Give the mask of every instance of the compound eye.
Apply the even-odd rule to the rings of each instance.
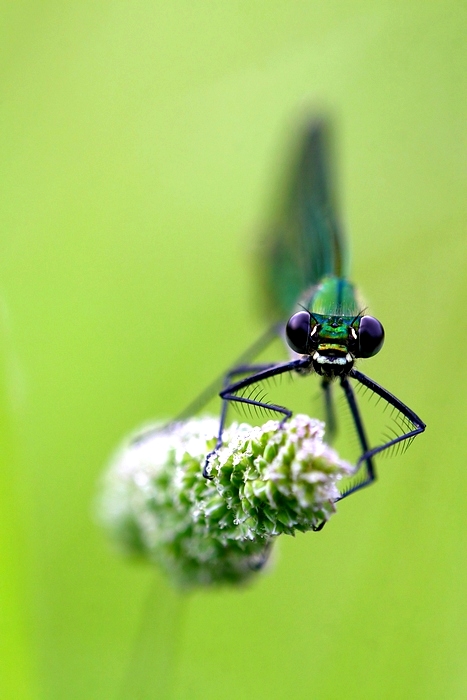
[[[307,354],[309,340],[311,329],[311,317],[309,312],[305,311],[300,311],[292,316],[289,320],[286,327],[286,338],[289,345],[295,352],[302,354]]]
[[[358,357],[367,358],[376,355],[382,347],[384,342],[384,330],[382,325],[376,318],[369,316],[363,316],[360,321],[358,332],[358,342],[359,346],[358,353]]]

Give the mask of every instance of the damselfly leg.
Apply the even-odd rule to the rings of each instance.
[[[363,467],[365,471],[362,479],[345,490],[337,500],[342,500],[351,494],[371,484],[376,478],[376,471],[373,457],[377,454],[383,452],[404,441],[410,443],[415,436],[424,431],[426,425],[409,407],[388,391],[359,371],[354,369],[338,379],[350,410],[355,431],[358,437],[361,453],[356,462],[356,474]],[[241,365],[229,371],[225,376],[224,387],[219,394],[222,400],[218,437],[215,450],[208,455],[204,466],[203,475],[209,479],[209,458],[222,444],[222,438],[226,422],[228,405],[233,402],[260,408],[282,416],[281,424],[292,416],[292,410],[267,400],[260,388],[248,394],[244,391],[250,387],[256,387],[267,380],[278,375],[309,370],[311,358],[305,357],[299,359],[281,363],[257,365]],[[355,394],[350,379],[360,383],[402,415],[404,428],[392,438],[374,447],[370,446]],[[331,392],[333,383],[325,377],[321,383],[324,399],[327,420],[331,427],[330,431],[331,437],[335,431],[335,418]],[[231,381],[238,373],[250,375],[232,383]]]
[[[263,365],[239,366],[229,371],[226,375],[226,385],[220,393],[222,404],[218,437],[214,452],[221,447],[223,434],[229,402],[236,402],[249,406],[253,406],[282,415],[282,422],[292,416],[292,411],[285,407],[265,400],[261,393],[251,393],[247,396],[238,393],[252,386],[277,376],[307,367],[310,363],[309,359],[305,358],[282,363],[271,363]],[[248,377],[230,384],[230,380],[234,375],[250,373]],[[203,471],[204,477],[209,478],[208,465],[213,452],[207,456]]]

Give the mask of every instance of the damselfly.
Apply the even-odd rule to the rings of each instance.
[[[356,368],[356,360],[373,357],[382,349],[385,332],[379,320],[367,314],[354,285],[349,281],[344,237],[337,217],[330,174],[329,129],[325,121],[317,118],[306,128],[283,212],[276,220],[264,259],[267,298],[277,320],[220,380],[216,382],[182,412],[178,420],[188,417],[211,397],[213,392],[218,392],[222,402],[216,450],[222,446],[229,405],[235,403],[266,410],[282,417],[282,423],[291,417],[292,409],[268,400],[261,387],[269,379],[291,373],[306,378],[313,375],[318,377],[323,395],[327,438],[332,440],[336,427],[333,393],[333,385],[340,385],[352,417],[359,444],[359,455],[355,469],[361,477],[342,493],[339,500],[372,483],[376,477],[374,456],[404,442],[407,446],[426,426],[419,416],[391,393]],[[391,434],[377,445],[370,445],[354,390],[355,384],[364,386],[398,416]],[[290,356],[289,361],[254,363],[254,359],[278,335],[286,341]],[[203,473],[208,478],[211,453],[207,457]]]

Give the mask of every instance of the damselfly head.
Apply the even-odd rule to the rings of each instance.
[[[331,378],[347,375],[351,370],[356,358],[364,358],[374,356],[381,348],[384,341],[384,331],[380,322],[371,316],[345,317],[332,315],[326,316],[304,310],[296,313],[290,318],[286,326],[286,340],[290,347],[297,353],[310,356],[313,368],[317,374]]]

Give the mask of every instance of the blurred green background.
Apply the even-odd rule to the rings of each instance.
[[[196,698],[317,698],[467,698],[467,375],[465,366],[467,289],[466,274],[466,5],[459,1],[410,2],[241,0],[237,2],[34,2],[2,3],[1,50],[0,289],[1,354],[0,625],[0,697],[9,699]],[[149,418],[174,415],[263,330],[252,258],[256,239],[269,209],[293,119],[309,102],[328,105],[338,118],[342,210],[351,240],[353,275],[387,329],[385,349],[362,369],[405,400],[428,423],[428,429],[402,457],[380,462],[378,484],[348,500],[322,533],[282,539],[275,568],[248,589],[176,595],[159,574],[117,558],[91,518],[96,482],[113,449],[127,432]]]

